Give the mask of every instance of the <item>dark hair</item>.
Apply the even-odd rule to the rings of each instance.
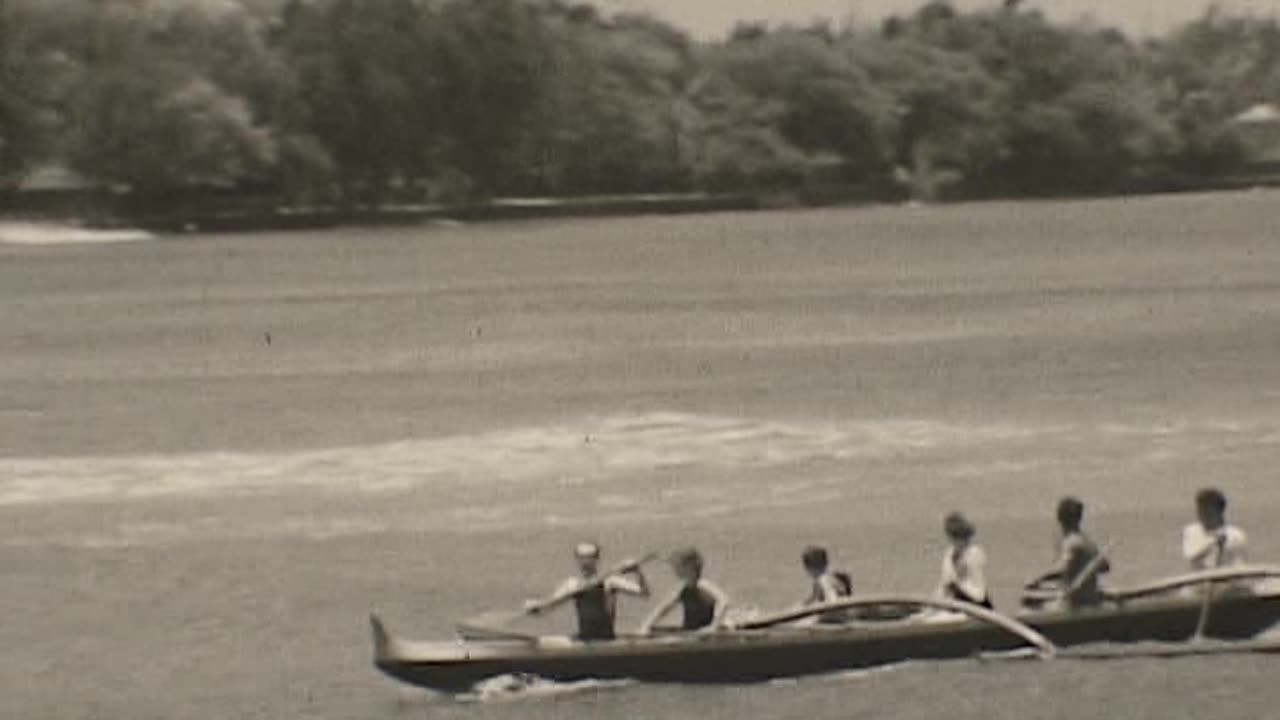
[[[802,556],[802,560],[804,567],[816,570],[824,570],[828,567],[829,561],[828,551],[825,548],[817,546],[809,546],[804,549]]]
[[[1065,497],[1059,503],[1057,509],[1057,518],[1060,524],[1073,527],[1079,525],[1083,519],[1084,509],[1084,504],[1079,500],[1073,497]]]
[[[972,538],[976,531],[974,525],[962,514],[958,512],[952,512],[944,519],[944,532],[949,538],[964,539]]]
[[[1196,503],[1197,507],[1208,509],[1220,513],[1225,512],[1227,505],[1227,501],[1224,494],[1216,488],[1211,487],[1202,489],[1196,494]]]
[[[703,568],[703,558],[700,552],[696,548],[686,547],[673,552],[670,557],[670,562],[677,567],[689,567],[700,573]]]

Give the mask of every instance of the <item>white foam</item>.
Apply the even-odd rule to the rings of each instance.
[[[651,474],[655,469],[681,467],[717,470],[765,469],[801,463],[887,459],[909,454],[957,453],[966,449],[996,447],[1007,454],[976,464],[971,453],[944,473],[956,478],[992,473],[1015,474],[1035,471],[1046,458],[1007,456],[1010,449],[1023,448],[1031,452],[1049,436],[1091,443],[1109,434],[1144,435],[1160,445],[1143,451],[1166,453],[1186,445],[1194,436],[1247,434],[1250,442],[1277,437],[1276,427],[1220,423],[1088,428],[1059,425],[957,424],[923,420],[880,420],[838,424],[772,421],[662,412],[585,418],[575,421],[376,445],[274,453],[205,453],[169,455],[9,459],[0,470],[0,506],[138,500],[175,496],[210,497],[274,494],[299,490],[386,494],[422,488],[474,488],[488,485],[589,486],[620,477]],[[838,485],[823,478],[785,476],[755,495],[772,501],[813,495],[813,482]],[[666,500],[715,498],[720,488],[703,485],[671,485],[659,490]],[[620,509],[640,504],[636,496],[602,489],[599,506]]]
[[[297,517],[267,521],[225,517],[203,517],[175,522],[127,522],[99,531],[74,533],[56,532],[41,535],[27,534],[9,534],[0,540],[0,545],[15,547],[60,547],[82,549],[118,549],[151,546],[164,546],[212,538],[237,541],[276,538],[296,538],[319,540],[380,534],[393,529],[386,521],[367,517]]]
[[[0,505],[48,504],[83,501],[130,501],[175,496],[239,496],[305,490],[369,493],[399,492],[425,486],[470,486],[555,482],[578,485],[665,467],[762,468],[809,461],[889,457],[902,453],[1028,438],[1054,429],[989,426],[958,426],[926,421],[882,421],[836,425],[771,422],[675,413],[586,418],[580,421],[370,446],[280,453],[205,453],[185,455],[28,459],[7,460],[0,482]],[[699,494],[712,489],[691,487],[671,490]],[[782,484],[776,495],[795,493]]]
[[[35,222],[10,222],[0,223],[0,244],[36,246],[74,244],[94,244],[136,242],[154,239],[154,235],[146,231],[138,229],[92,229],[67,224]]]
[[[464,702],[489,703],[498,703],[554,699],[565,696],[621,688],[633,685],[635,681],[623,680],[585,680],[570,682],[557,682],[526,675],[504,675],[485,680],[474,688],[470,693],[458,696],[458,700]]]

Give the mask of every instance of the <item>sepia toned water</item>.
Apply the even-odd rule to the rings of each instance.
[[[396,632],[423,638],[447,636],[455,620],[547,591],[572,569],[568,549],[581,538],[599,539],[610,558],[693,542],[708,556],[708,573],[748,608],[785,607],[808,591],[797,557],[803,544],[826,542],[860,591],[930,591],[941,553],[940,518],[954,508],[971,515],[991,558],[997,602],[1008,608],[1019,584],[1051,559],[1053,504],[1065,492],[1085,498],[1094,536],[1115,543],[1114,585],[1182,571],[1176,543],[1195,489],[1208,482],[1223,486],[1259,560],[1280,560],[1280,483],[1280,243],[1274,234],[1280,192],[1118,200],[774,213],[175,238],[120,245],[0,245],[0,718],[732,718],[1275,717],[1277,661],[1246,656],[1098,664],[948,662],[747,687],[697,688],[578,684],[446,699],[398,687],[370,667],[367,613],[377,610]],[[560,616],[529,627],[562,632],[571,620]],[[622,622],[634,623],[645,607],[629,603]],[[669,573],[652,564],[651,579],[665,587]]]

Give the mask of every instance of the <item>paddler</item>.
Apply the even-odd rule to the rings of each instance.
[[[1050,590],[1060,593],[1059,600],[1071,607],[1095,605],[1100,603],[1106,598],[1099,586],[1099,575],[1110,571],[1110,564],[1097,545],[1082,529],[1084,503],[1073,497],[1066,497],[1059,502],[1056,513],[1060,531],[1060,538],[1057,545],[1058,557],[1055,568],[1038,578],[1027,586],[1029,593],[1024,600],[1028,604],[1036,604],[1033,600],[1035,593]]]
[[[1195,571],[1243,565],[1246,561],[1247,536],[1241,529],[1227,523],[1226,518],[1227,501],[1224,494],[1217,488],[1206,488],[1199,491],[1195,498],[1197,521],[1186,526],[1183,532],[1183,555]]]
[[[941,578],[937,592],[937,597],[978,605],[989,609],[993,608],[985,575],[986,561],[985,551],[973,541],[976,531],[975,526],[960,512],[952,512],[944,520],[944,533],[949,543],[942,562]]]
[[[702,576],[704,563],[701,553],[693,548],[685,548],[677,551],[670,556],[669,561],[673,571],[681,582],[663,602],[659,604],[641,626],[639,632],[645,635],[651,634],[655,625],[678,605],[683,609],[682,631],[709,631],[720,627],[729,604],[729,599],[726,593]]]
[[[810,595],[803,601],[802,606],[829,603],[852,595],[852,583],[847,573],[830,571],[829,553],[826,548],[818,546],[807,546],[801,556],[802,564],[811,581]],[[826,624],[839,624],[848,621],[847,613],[839,610],[818,615],[818,622]]]
[[[537,615],[573,600],[578,621],[577,639],[584,641],[610,640],[615,639],[616,596],[622,594],[648,598],[650,590],[638,560],[622,564],[615,572],[604,577],[599,577],[600,546],[592,542],[584,542],[575,546],[574,555],[580,574],[565,580],[552,595],[544,599],[528,601],[525,605],[525,613]]]

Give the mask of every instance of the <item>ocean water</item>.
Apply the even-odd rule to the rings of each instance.
[[[1082,496],[1094,536],[1114,544],[1116,586],[1182,571],[1176,541],[1197,487],[1221,484],[1260,561],[1280,558],[1275,460],[1280,449],[1280,245],[1273,236],[1275,192],[1123,200],[779,213],[266,235],[193,236],[139,244],[0,247],[0,581],[0,718],[688,718],[708,715],[777,718],[1274,717],[1276,660],[1242,656],[1097,664],[957,661],[746,687],[702,688],[496,682],[460,699],[400,688],[372,669],[366,615],[378,611],[398,634],[447,637],[455,620],[545,592],[572,569],[569,548],[581,538],[601,541],[609,558],[692,543],[704,549],[710,574],[746,609],[785,607],[807,591],[797,555],[808,542],[827,543],[860,591],[929,592],[937,576],[942,515],[959,508],[977,521],[1001,605],[1051,558],[1053,505],[1062,493]],[[558,633],[571,619],[556,616],[527,627]],[[655,586],[672,582],[664,567],[649,566]],[[636,622],[644,607],[625,605],[622,623]]]

